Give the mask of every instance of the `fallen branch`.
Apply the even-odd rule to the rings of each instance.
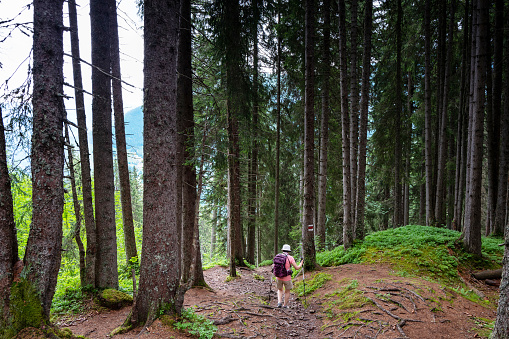
[[[227,316],[218,320],[216,320],[212,323],[215,325],[222,325],[227,324],[236,320],[230,315]]]
[[[248,327],[244,324],[242,317],[237,313],[233,310],[232,310],[234,314],[238,316],[241,323],[244,327]]]
[[[482,299],[486,299],[486,298],[483,292],[480,291],[467,281],[467,280],[460,276],[460,278],[465,285],[470,289],[477,295]]]
[[[473,277],[478,280],[495,279],[500,279],[502,274],[502,269],[498,269],[496,270],[491,270],[483,271],[475,273],[472,274]]]
[[[401,320],[396,326],[398,330],[403,336],[403,337],[407,338],[406,334],[405,333],[402,328],[406,323],[406,321],[405,320]]]
[[[414,295],[422,301],[425,302],[425,299],[417,293],[407,288],[403,287],[401,287],[410,293]]]
[[[394,319],[401,320],[401,317],[398,316],[394,314],[388,310],[385,309],[385,308],[372,298],[368,297],[365,297],[372,302],[380,309],[386,313],[390,316],[394,318]]]

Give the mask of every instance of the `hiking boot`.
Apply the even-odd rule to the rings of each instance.
[[[282,303],[278,303],[277,306],[279,308],[283,307],[282,306]]]

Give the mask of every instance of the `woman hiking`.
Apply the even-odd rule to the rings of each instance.
[[[297,265],[294,258],[290,255],[291,249],[290,245],[284,244],[282,248],[282,253],[275,256],[274,261],[273,272],[276,277],[277,281],[277,285],[276,286],[278,290],[277,294],[278,296],[278,308],[288,308],[289,301],[290,297],[290,291],[293,287],[291,276],[292,272],[290,269],[292,265],[296,270],[301,269],[303,263],[302,258],[299,265]]]

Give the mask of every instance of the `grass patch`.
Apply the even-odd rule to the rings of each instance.
[[[475,325],[475,327],[471,330],[477,334],[477,337],[484,338],[489,338],[494,328],[495,322],[495,320],[491,320],[486,318],[477,317],[473,317],[470,319]]]
[[[482,257],[476,256],[465,252],[459,239],[462,233],[442,228],[411,225],[378,232],[370,234],[361,242],[357,242],[346,252],[342,245],[332,250],[318,253],[316,257],[318,263],[322,266],[336,266],[349,263],[389,263],[398,275],[408,277],[413,276],[435,281],[449,285],[461,283],[458,272],[464,270],[493,269],[501,266],[503,255],[503,248],[497,245],[503,242],[503,238],[482,238]]]
[[[361,309],[369,300],[364,296],[364,292],[358,289],[358,281],[351,279],[345,279],[341,282],[346,283],[333,292],[329,293],[324,296],[325,301],[325,312],[329,318],[335,318],[339,317],[343,322],[347,322],[354,318],[360,311],[346,312],[337,312],[342,310]]]
[[[332,279],[332,275],[325,273],[317,273],[312,276],[312,278],[304,281],[299,281],[295,283],[295,293],[299,296],[309,295],[316,290],[324,286],[326,282]]]
[[[265,281],[265,277],[260,275],[256,273],[254,273],[253,276],[254,279],[260,281]]]
[[[208,269],[212,268],[216,266],[227,267],[229,267],[229,260],[225,257],[217,257],[219,256],[211,257],[209,256],[204,254],[203,262],[202,267],[204,271]]]

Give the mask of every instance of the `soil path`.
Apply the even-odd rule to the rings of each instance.
[[[421,279],[396,276],[389,267],[378,265],[355,265],[351,264],[333,268],[326,268],[317,273],[326,273],[330,278],[324,286],[302,300],[292,294],[289,309],[276,308],[277,300],[274,284],[270,285],[270,267],[262,267],[255,270],[238,269],[241,278],[226,283],[227,268],[217,267],[204,271],[206,280],[212,290],[196,288],[186,292],[184,307],[195,307],[195,312],[204,316],[215,322],[218,328],[216,337],[229,338],[374,338],[380,339],[391,338],[437,339],[444,338],[487,338],[490,332],[487,328],[487,321],[496,319],[496,308],[479,305],[440,285]],[[130,311],[128,307],[117,311],[100,312],[92,311],[87,314],[59,320],[58,325],[69,328],[75,333],[91,338],[107,338],[111,331],[122,324]],[[189,338],[193,336],[167,327],[157,320],[148,328],[138,328],[126,334],[118,335],[114,338]],[[497,288],[478,283],[472,288],[494,301],[497,297]],[[346,308],[356,293],[368,299],[352,308]],[[313,274],[306,274],[308,285]],[[266,277],[264,281],[258,280],[260,276]]]

